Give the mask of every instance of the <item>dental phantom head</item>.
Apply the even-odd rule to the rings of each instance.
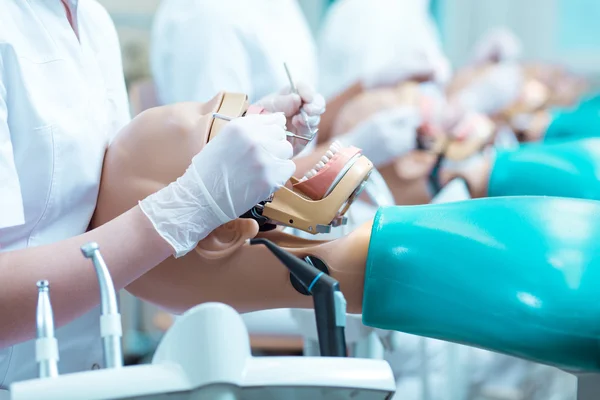
[[[292,177],[287,186],[280,189],[269,198],[257,205],[242,217],[255,219],[263,230],[270,230],[277,226],[293,227],[312,234],[327,233],[334,227],[346,224],[347,220],[345,215],[353,202],[361,193],[364,188],[373,168],[372,163],[362,154],[360,149],[353,147],[343,147],[339,142],[334,142],[316,165],[304,176],[300,178]],[[209,131],[208,142],[216,137],[228,120],[251,114],[259,114],[265,111],[261,108],[248,105],[247,96],[233,93],[225,93],[216,113]]]

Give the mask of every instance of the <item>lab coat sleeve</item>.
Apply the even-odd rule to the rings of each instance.
[[[10,130],[8,124],[7,90],[6,85],[7,80],[4,72],[3,59],[2,53],[0,48],[0,235],[3,228],[21,225],[25,223],[24,211],[20,183],[16,167]]]
[[[194,7],[190,7],[186,13],[172,16],[166,15],[160,24],[153,29],[154,51],[152,55],[153,69],[159,98],[163,104],[185,101],[207,102],[220,91],[232,91],[245,93],[254,98],[249,55],[249,49],[256,44],[243,33],[242,24],[236,23],[238,16],[226,7],[218,5],[221,2],[201,1]]]

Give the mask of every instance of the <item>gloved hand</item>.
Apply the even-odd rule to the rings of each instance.
[[[289,86],[285,88],[277,94],[272,94],[258,101],[257,105],[272,113],[283,112],[288,119],[288,130],[297,135],[305,137],[309,136],[309,129],[314,132],[319,125],[321,116],[325,111],[326,102],[323,96],[315,91],[310,85],[299,81],[296,85],[299,94],[292,93]],[[308,128],[300,112],[300,108],[308,115]],[[304,140],[300,145],[307,145]],[[295,140],[290,140],[293,144]]]
[[[481,76],[477,77],[472,83],[458,93],[453,100],[454,103],[464,109],[488,115],[493,115],[503,110],[518,100],[521,93],[524,78],[521,67],[515,63],[503,63],[493,66]]]
[[[417,129],[421,122],[418,111],[410,107],[405,107],[381,111],[357,126],[351,131],[337,138],[340,142],[347,146],[351,145],[360,148],[365,156],[377,167],[385,165],[402,155],[414,149],[416,145]]]
[[[522,53],[522,45],[518,37],[512,32],[506,28],[499,27],[491,30],[479,40],[474,49],[472,59],[474,64],[483,64],[491,62],[513,62],[518,60]]]
[[[229,122],[215,139],[208,143],[204,149],[193,158],[191,164],[182,176],[165,188],[147,197],[139,203],[141,209],[150,220],[157,231],[174,249],[176,257],[181,257],[191,250],[214,229],[238,217],[269,196],[286,183],[295,171],[295,165],[290,159],[292,155],[292,147],[286,139],[285,118],[282,113],[262,115],[252,115]]]
[[[405,81],[414,80],[421,82],[430,81],[435,81],[436,83],[445,84],[450,77],[451,73],[450,63],[444,56],[440,55],[431,54],[424,51],[418,51],[407,57],[405,54],[384,67],[369,73],[362,77],[361,82],[363,87],[368,90],[383,87],[394,86]]]

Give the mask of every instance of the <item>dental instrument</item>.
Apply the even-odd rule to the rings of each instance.
[[[308,139],[309,141],[313,139],[316,135],[318,133],[318,129],[315,129],[314,131],[310,128],[310,124],[306,113],[301,107],[300,112],[300,113],[306,126],[308,130],[311,135]],[[288,66],[287,63],[284,63],[284,68],[290,84],[290,88],[292,92],[298,95],[299,95],[299,92],[296,86],[291,74]]]
[[[226,121],[232,121],[234,118],[218,113],[214,113],[212,114],[213,118],[215,118],[220,119]],[[286,136],[289,137],[295,138],[307,141],[310,141],[311,139],[296,135],[288,131],[286,131]]]
[[[98,244],[94,242],[90,242],[81,247],[82,254],[87,258],[91,259],[97,275],[100,291],[101,306],[102,314],[100,318],[100,326],[103,345],[105,368],[121,368],[123,365],[123,357],[121,343],[122,331],[121,316],[118,309],[117,297],[113,282],[108,269],[100,252]]]
[[[321,357],[346,357],[347,353],[345,336],[346,316],[346,301],[337,281],[328,275],[328,269],[323,261],[314,257],[307,257],[304,261],[287,252],[267,239],[262,238],[250,239],[250,245],[263,244],[290,270],[292,286],[301,294],[313,296],[320,350]]]
[[[58,366],[59,354],[57,340],[54,333],[54,322],[52,308],[50,300],[49,290],[50,286],[48,280],[41,280],[37,282],[38,294],[38,300],[36,314],[36,326],[37,330],[36,351],[36,358],[39,368],[39,378],[54,378],[58,376]]]

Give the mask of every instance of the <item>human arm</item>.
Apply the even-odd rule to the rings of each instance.
[[[61,327],[99,304],[99,292],[97,279],[90,261],[84,258],[79,247],[90,241],[97,241],[118,291],[171,255],[173,250],[159,235],[153,228],[150,222],[137,206],[117,218],[102,226],[78,236],[49,245],[0,253],[0,281],[4,282],[0,297],[0,317],[4,323],[0,326],[0,347],[5,347],[33,338],[35,334],[35,313],[37,298],[35,285],[38,280],[43,279],[50,281],[55,324]]]
[[[121,289],[173,254],[180,256],[192,250],[198,242],[216,228],[244,213],[287,181],[295,169],[291,160],[291,146],[285,141],[284,120],[282,115],[248,116],[230,123],[219,136],[191,159],[191,164],[179,179],[163,188],[154,189],[139,204],[120,216],[83,235],[50,245],[0,253],[0,267],[1,281],[10,283],[10,287],[0,293],[0,316],[5,322],[0,329],[0,346],[6,346],[32,338],[34,333],[35,291],[29,300],[36,281],[42,278],[50,281],[57,326],[64,325],[98,304],[97,285],[93,269],[80,253],[79,247],[90,240],[98,242],[115,281],[115,288]],[[143,131],[145,118],[143,113],[126,128]],[[248,179],[239,180],[240,171],[248,172]],[[229,149],[229,142],[237,142],[235,152]]]

